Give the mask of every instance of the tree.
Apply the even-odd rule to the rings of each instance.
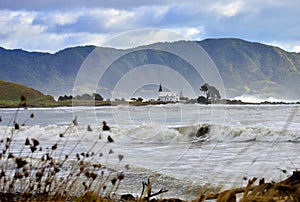
[[[102,101],[103,101],[103,97],[101,95],[97,93],[93,93],[92,96],[93,100]]]
[[[203,91],[206,95],[206,100],[208,101],[210,99],[213,101],[220,100],[221,98],[221,96],[217,88],[213,86],[211,86],[207,83],[206,83],[200,87],[200,91]]]
[[[199,96],[197,99],[197,103],[206,104],[207,104],[207,98],[203,96]]]
[[[72,100],[73,98],[73,97],[71,94],[70,96],[64,95],[65,96],[60,96],[58,97],[58,101]]]
[[[82,96],[81,94],[80,100],[92,100],[92,96],[88,94],[83,94]]]
[[[206,93],[207,96],[207,100],[209,96],[208,90],[208,86],[207,88],[208,84],[206,83],[200,87],[200,91],[202,91]]]

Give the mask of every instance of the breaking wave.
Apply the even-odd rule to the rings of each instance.
[[[37,138],[41,141],[46,143],[60,140],[60,136],[63,132],[70,142],[71,141],[81,140],[87,143],[92,143],[100,139],[104,139],[109,135],[114,139],[116,144],[137,144],[156,144],[169,145],[181,143],[210,142],[244,142],[253,141],[276,142],[300,142],[299,131],[283,130],[278,130],[260,127],[227,126],[211,124],[203,124],[190,126],[174,127],[170,127],[147,124],[124,128],[117,126],[112,126],[110,132],[103,132],[101,127],[91,125],[92,131],[87,130],[88,125],[74,126],[61,126],[57,125],[39,126],[24,126],[14,132],[14,137],[20,141],[25,141],[26,138]],[[0,126],[0,132],[3,138],[10,136],[12,127]]]

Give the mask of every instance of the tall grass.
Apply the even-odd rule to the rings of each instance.
[[[17,123],[17,117],[20,110],[16,110],[0,139],[0,201],[83,201],[90,197],[94,201],[102,198],[114,199],[119,187],[125,176],[123,172],[118,172],[111,169],[107,169],[103,163],[108,161],[111,155],[117,155],[119,163],[123,160],[124,156],[120,154],[114,154],[111,149],[107,155],[97,148],[97,153],[94,152],[95,147],[99,142],[97,141],[89,148],[85,152],[75,153],[81,143],[81,139],[74,143],[71,149],[66,150],[66,146],[69,146],[69,137],[74,133],[78,132],[76,120],[70,121],[70,125],[66,129],[57,135],[58,140],[51,142],[51,145],[41,145],[39,138],[27,137],[23,143],[16,137],[16,134],[22,133],[21,129],[25,126],[28,121],[35,118],[33,113],[28,113],[28,118],[22,123]],[[102,148],[107,147],[113,142],[112,136],[108,136],[106,140],[101,140]],[[26,107],[26,99],[21,100],[20,106]],[[13,146],[18,144],[18,150]],[[104,162],[99,162],[100,158]]]

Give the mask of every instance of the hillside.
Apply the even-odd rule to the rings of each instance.
[[[224,81],[226,88],[226,92],[230,95],[247,94],[265,97],[273,96],[276,97],[281,97],[289,99],[300,99],[300,89],[296,86],[300,86],[300,54],[287,52],[279,48],[258,43],[249,42],[237,39],[208,39],[199,43],[206,50],[217,66]]]
[[[277,47],[235,39],[208,39],[198,42],[206,51],[216,65],[224,82],[226,93],[228,98],[246,94],[264,97],[273,97],[285,99],[300,99],[300,64],[300,53],[295,53],[287,52]],[[54,54],[45,53],[29,52],[21,50],[7,50],[0,47],[0,79],[7,80],[23,84],[34,88],[44,93],[56,96],[67,94],[71,94],[77,74],[84,60],[96,47],[92,46],[84,46],[65,49]],[[167,66],[179,72],[184,78],[188,79],[194,89],[198,89],[204,81],[196,77],[186,61],[175,57],[171,54],[152,51],[149,44],[149,50],[138,51],[138,49],[122,50],[118,50],[110,48],[96,48],[102,60],[109,60],[115,55],[121,52],[126,53],[131,53],[117,61],[106,75],[102,82],[108,88],[115,85],[122,77],[126,72],[130,71],[134,67],[140,66],[146,64],[157,64]],[[163,47],[167,46],[175,49],[188,48],[188,42],[176,42],[172,43],[163,43],[155,44]]]
[[[26,105],[29,106],[52,106],[56,105],[56,102],[52,96],[42,94],[42,93],[34,89],[26,87],[26,86],[11,82],[0,80],[0,107],[9,107],[13,106],[17,107],[21,102],[20,101],[21,96],[24,96],[26,99]]]

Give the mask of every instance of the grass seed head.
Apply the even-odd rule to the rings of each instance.
[[[124,179],[125,175],[122,173],[120,173],[117,175],[118,179],[118,180],[122,181]]]
[[[52,159],[52,156],[51,158],[48,152],[46,155],[46,159],[47,161]]]
[[[26,101],[26,97],[23,95],[22,94],[20,98],[21,102],[22,102]]]
[[[38,140],[34,138],[31,138],[32,142],[34,147],[38,146],[40,144]]]
[[[30,149],[33,154],[37,149],[36,147],[32,146],[30,146]]]
[[[88,178],[90,178],[91,175],[90,174],[87,170],[84,172],[84,175]]]
[[[57,144],[54,144],[51,148],[52,150],[56,150],[57,148]]]
[[[118,179],[114,178],[111,180],[112,185],[116,185],[115,184],[117,180]]]
[[[93,172],[91,174],[90,172],[90,176],[94,181],[98,176],[98,174]]]
[[[118,155],[119,161],[123,161],[122,160],[124,157],[125,156],[120,154]]]
[[[26,101],[26,97],[23,95],[22,94],[20,98],[20,102],[19,106],[22,107],[26,107],[27,106]]]
[[[11,153],[9,153],[7,158],[9,159],[10,158],[14,158],[14,155]]]
[[[58,167],[54,167],[54,172],[56,173],[60,172],[60,169]]]
[[[107,139],[108,143],[110,143],[114,142],[114,141],[110,135],[108,135]]]
[[[5,177],[5,172],[2,170],[0,174],[0,179],[3,177]]]
[[[15,130],[19,130],[20,128],[19,124],[17,123],[16,122],[14,128],[15,126]]]
[[[22,159],[23,158],[17,158],[16,157],[15,162],[17,165],[18,170],[19,169],[23,167],[27,164],[27,161]]]
[[[29,172],[27,170],[25,173],[24,171],[24,176],[25,178],[29,177]]]
[[[28,138],[26,138],[25,142],[25,146],[31,145],[30,144],[30,142]]]
[[[73,122],[74,126],[77,126],[78,125],[77,116],[75,116],[72,122]]]
[[[17,179],[22,179],[23,177],[23,175],[19,172],[15,173],[15,174],[14,178]]]

